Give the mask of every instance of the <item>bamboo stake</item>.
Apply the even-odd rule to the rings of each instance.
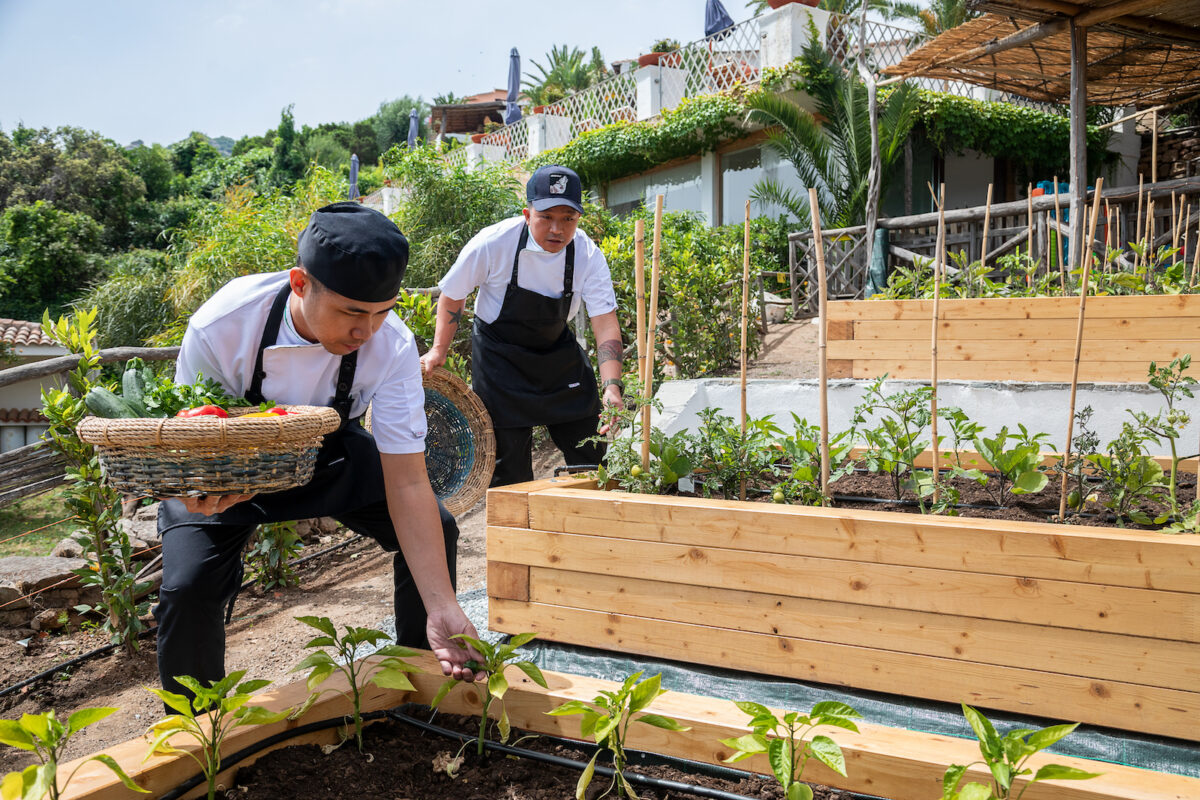
[[[815,188],[809,188],[810,212],[813,229],[813,239],[818,269],[819,297],[818,334],[818,367],[821,469],[821,491],[824,496],[828,498],[830,466],[828,404],[827,341],[827,289],[826,268],[821,229],[820,211]]]
[[[1102,271],[1106,274],[1110,272],[1111,235],[1112,231],[1111,208],[1109,208],[1106,214],[1105,246],[1103,256],[1103,262]]]
[[[1092,257],[1092,246],[1099,209],[1100,195],[1104,179],[1100,176],[1097,180],[1086,250],[1080,253],[1082,264],[1081,284],[1071,388],[1069,402],[1069,412],[1067,434],[1063,458],[1063,470],[1060,487],[1059,520],[1065,519],[1067,495],[1067,471],[1070,461],[1081,349],[1085,315],[1085,308]]]
[[[740,421],[741,437],[745,439],[747,428],[747,334],[750,256],[750,200],[746,200],[745,208],[743,270],[741,316],[740,373]],[[743,473],[740,483],[739,496],[741,500],[746,500],[746,477]]]
[[[983,229],[983,237],[980,260],[981,266],[979,284],[982,289],[983,276],[986,271],[986,255],[988,251],[988,238],[990,226],[990,217],[993,194],[993,183],[989,183],[987,191],[985,207],[985,215]]]
[[[1057,263],[1060,275],[1060,286],[1063,297],[1067,294],[1066,283],[1066,272],[1064,262],[1061,209],[1060,205],[1058,176],[1054,175],[1054,216],[1056,225],[1055,232],[1055,247]]]
[[[935,249],[933,312],[931,330],[931,426],[933,457],[932,475],[934,488],[932,498],[936,505],[940,499],[940,489],[938,483],[940,463],[940,452],[937,420],[938,358],[938,331],[940,288],[940,277],[945,267],[944,263],[946,246],[945,213],[944,203],[945,195],[945,184],[941,183],[939,189],[937,241]]]
[[[1142,239],[1145,256],[1144,265],[1146,269],[1145,284],[1149,285],[1151,278],[1151,270],[1154,255],[1153,250],[1154,233],[1155,227],[1154,221],[1155,203],[1152,198],[1148,198],[1147,207],[1147,217],[1145,231]]]
[[[649,401],[653,394],[653,376],[655,357],[660,265],[661,233],[663,206],[663,195],[659,194],[656,199],[652,252],[651,297],[647,319],[645,380],[643,386],[643,397],[647,402],[643,409],[643,450],[644,458],[648,459],[650,431],[650,410]]]
[[[644,220],[638,219],[635,223],[635,271],[636,307],[636,345],[639,382],[644,390],[646,378],[646,319],[645,276],[644,272],[645,262]],[[643,433],[641,459],[643,472],[649,470],[649,442],[645,435],[646,427],[645,423],[646,415],[643,409]]]
[[[1198,226],[1197,242],[1194,248],[1192,270],[1190,283],[1190,287],[1194,289],[1197,284],[1197,272],[1200,271],[1200,226]]]
[[[1030,182],[1027,187],[1027,257],[1032,267],[1034,263],[1033,251],[1034,247],[1033,222],[1032,191],[1032,185]],[[1033,270],[1026,275],[1027,286],[1032,286],[1032,275],[1037,270]],[[942,187],[944,190],[944,183]]]
[[[1176,249],[1178,244],[1179,226],[1177,215],[1176,192],[1172,191],[1171,196],[1172,205],[1171,218],[1172,240],[1172,250]]]
[[[1134,237],[1140,237],[1142,229],[1143,209],[1143,175],[1139,172],[1138,204],[1138,208],[1134,233]],[[1140,265],[1141,259],[1141,255],[1135,253],[1134,263],[1135,269]]]

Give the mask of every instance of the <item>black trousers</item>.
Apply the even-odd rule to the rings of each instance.
[[[533,480],[532,459],[532,427],[518,428],[498,428],[494,430],[496,442],[496,460],[494,474],[490,485],[494,487]],[[584,442],[583,440],[596,434],[598,425],[598,416],[590,415],[581,419],[559,424],[546,426],[551,438],[562,453],[567,466],[600,464],[607,448],[603,443]]]
[[[313,480],[300,488],[258,496],[223,513],[209,517],[188,513],[179,500],[167,500],[160,505],[158,524],[162,536],[163,580],[154,614],[158,624],[158,666],[163,689],[188,695],[174,678],[186,674],[206,685],[225,676],[225,610],[243,581],[242,550],[259,524],[330,515],[351,530],[376,540],[385,551],[394,553],[394,605],[398,644],[427,649],[425,610],[409,567],[401,554],[393,522],[383,497],[382,465],[372,438],[355,425],[354,429],[327,437]],[[455,581],[458,528],[454,517],[438,502],[450,579]]]

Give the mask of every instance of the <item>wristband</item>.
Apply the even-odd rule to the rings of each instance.
[[[619,392],[623,397],[623,383],[621,378],[611,378],[603,381],[601,389],[604,391],[611,385],[617,386]]]

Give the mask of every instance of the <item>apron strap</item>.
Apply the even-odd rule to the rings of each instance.
[[[265,324],[256,356],[255,365],[250,385],[244,394],[245,399],[254,404],[264,403],[265,398],[262,394],[262,383],[266,376],[263,364],[263,355],[266,348],[274,344],[277,340],[288,298],[291,292],[290,283],[286,283],[275,296]],[[331,407],[337,411],[341,419],[343,429],[347,423],[355,399],[349,395],[355,378],[358,351],[354,351],[342,357],[340,362],[335,394]]]
[[[263,354],[266,348],[274,344],[277,339],[287,300],[291,291],[290,282],[285,282],[275,297],[264,327],[257,353],[250,386],[244,393],[245,399],[254,404],[260,404],[266,400],[262,394],[262,382],[266,376],[263,366]]]
[[[563,296],[569,300],[573,293],[573,276],[575,256],[575,243],[573,239],[566,247],[563,289]],[[510,286],[518,287],[519,258],[522,251],[526,248],[529,237],[529,229],[527,224],[523,226],[514,257],[510,281]]]

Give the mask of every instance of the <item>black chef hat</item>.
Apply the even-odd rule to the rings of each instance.
[[[397,297],[407,265],[409,246],[407,240],[395,224],[382,213],[354,202],[338,202],[321,208],[314,212],[307,227],[299,236],[298,251],[301,264],[322,284],[334,292],[360,302],[380,302]]]

